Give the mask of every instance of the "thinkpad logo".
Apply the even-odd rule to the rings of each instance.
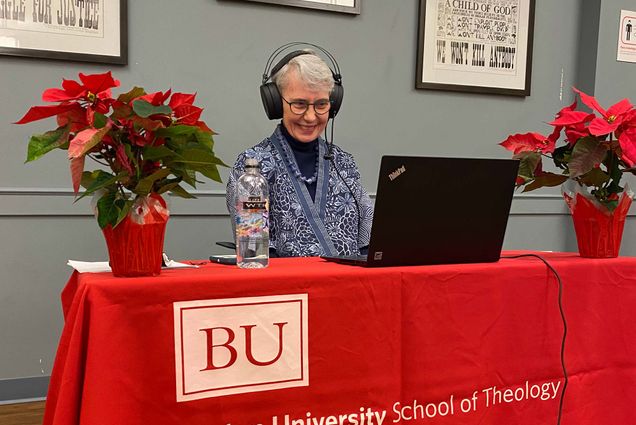
[[[398,168],[394,171],[389,174],[389,178],[392,182],[394,180],[407,170],[403,164],[402,166]]]

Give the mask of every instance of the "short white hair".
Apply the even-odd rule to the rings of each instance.
[[[281,93],[287,87],[291,71],[295,70],[300,80],[306,84],[311,90],[332,92],[334,85],[334,79],[332,71],[324,61],[311,50],[305,49],[306,54],[299,55],[293,58],[279,70],[276,74],[271,77]]]

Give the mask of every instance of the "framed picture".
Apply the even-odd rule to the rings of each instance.
[[[416,88],[526,96],[530,95],[532,52],[535,0],[420,0],[419,33],[417,55]]]
[[[307,8],[338,12],[353,14],[360,14],[360,4],[361,0],[242,0],[244,1],[248,1],[281,5]]]
[[[125,65],[127,61],[127,0],[0,0],[0,54],[6,55],[89,62],[117,64]]]

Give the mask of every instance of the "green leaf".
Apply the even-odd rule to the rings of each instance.
[[[170,192],[171,193],[177,196],[188,199],[195,199],[196,197],[188,192],[183,188],[182,187],[177,185],[177,186],[171,189]]]
[[[102,128],[106,126],[107,120],[106,116],[103,114],[95,112],[94,117],[93,127],[98,128]]]
[[[593,168],[592,170],[577,179],[579,182],[586,186],[594,186],[599,187],[604,184],[608,181],[610,177],[604,171],[599,168]]]
[[[205,167],[198,170],[200,173],[214,181],[218,182],[222,182],[220,174],[216,165],[211,165],[206,167]]]
[[[199,129],[197,130],[195,134],[196,138],[200,145],[201,145],[207,148],[211,151],[212,151],[214,144],[213,136],[211,133],[203,131]]]
[[[216,164],[226,166],[223,162],[212,153],[201,149],[189,149],[181,152],[180,156],[174,159],[173,162],[183,164],[185,169],[191,172],[193,171],[198,172],[214,181],[221,182],[221,178]],[[193,179],[189,179],[184,176],[184,181],[194,187],[195,187],[195,183],[190,181],[196,179],[196,174],[189,174]]]
[[[98,225],[103,229],[109,224],[114,226],[117,222],[119,214],[119,209],[115,203],[116,199],[116,192],[107,192],[98,200],[97,205],[97,217]]]
[[[86,190],[82,195],[77,198],[75,202],[101,189],[106,189],[112,186],[109,191],[110,192],[115,193],[116,188],[115,185],[121,176],[112,174],[101,170],[97,170],[92,172],[84,172],[82,176],[81,186],[86,188]]]
[[[156,106],[142,99],[138,99],[133,102],[133,109],[135,113],[141,117],[146,118],[156,114],[166,115],[170,115],[172,113],[172,109],[166,105],[160,105]]]
[[[95,180],[97,176],[97,174],[100,170],[92,172],[86,171],[83,172],[81,181],[80,183],[82,187],[86,188],[90,186]]]
[[[611,178],[611,182],[606,188],[608,194],[613,194],[611,193],[619,194],[623,192],[624,188],[620,186],[620,179],[615,179]]]
[[[227,166],[224,162],[215,156],[214,153],[200,149],[187,149],[179,153],[179,157],[175,158],[173,162],[186,164],[189,167],[198,171],[202,168],[208,167],[210,165],[220,165]]]
[[[173,189],[174,188],[179,185],[179,181],[173,181],[168,183],[159,185],[156,190],[157,195],[158,194],[162,194]]]
[[[156,135],[159,137],[169,138],[179,136],[193,135],[199,131],[198,127],[186,125],[174,125],[166,128],[162,128],[157,130]]]
[[[172,173],[171,169],[164,168],[156,171],[149,176],[141,179],[133,191],[135,193],[138,195],[146,195],[150,193],[152,189],[154,183],[158,180],[166,177]]]
[[[611,151],[604,160],[604,164],[606,165],[609,175],[612,180],[616,182],[620,181],[622,177],[622,172],[620,168],[620,160],[614,151]]]
[[[165,146],[156,146],[158,147],[147,145],[143,150],[143,158],[146,160],[155,161],[160,159],[176,157],[174,156],[178,155],[172,150]]]
[[[124,146],[124,150],[128,159],[132,162],[134,168],[133,171],[133,175],[135,172],[135,170],[139,170],[140,166],[139,163],[137,156],[133,151],[133,147],[129,144],[125,144]]]
[[[527,192],[543,187],[551,187],[558,186],[562,184],[569,179],[567,175],[561,175],[547,172],[535,177],[533,182],[525,186],[523,192]]]
[[[568,165],[570,177],[575,178],[584,175],[600,164],[603,160],[607,152],[607,147],[604,145],[599,143],[594,137],[589,136],[579,140],[574,147],[570,161]]]
[[[191,170],[181,164],[176,164],[171,166],[172,172],[177,178],[188,184],[193,187],[196,187],[196,172],[193,170]]]
[[[181,177],[185,183],[186,183],[194,188],[196,188],[196,172],[185,167],[182,167],[180,171],[179,177]]]
[[[127,104],[122,103],[120,104],[114,104],[113,107],[113,111],[110,117],[114,120],[121,120],[125,118],[127,118],[131,116],[133,112],[132,108]]]
[[[609,200],[605,201],[600,202],[605,205],[608,209],[611,213],[612,212],[617,208],[619,201],[617,200]]]
[[[145,95],[146,93],[144,89],[136,86],[128,92],[120,95],[119,96],[117,100],[126,104],[127,104],[134,99]]]
[[[572,151],[572,147],[568,144],[555,149],[552,155],[554,164],[559,168],[564,169],[568,169],[568,163],[570,159]]]
[[[214,157],[214,161],[216,165],[220,165],[226,167],[230,167],[225,163],[219,158],[215,156]]]
[[[524,153],[515,156],[514,158],[520,160],[518,175],[526,179],[530,179],[534,178],[534,173],[538,165],[541,161],[541,154],[537,152],[522,152]]]
[[[26,163],[36,160],[53,149],[59,148],[68,142],[69,134],[69,127],[61,127],[56,130],[50,131],[40,135],[33,135],[30,139],[28,147],[27,158],[25,162]]]
[[[118,214],[117,219],[113,227],[115,227],[125,219],[131,209],[134,202],[132,199],[128,199],[130,200],[118,200],[118,203],[122,204],[121,205],[121,209],[120,209]]]
[[[162,121],[158,119],[145,118],[137,116],[132,116],[131,120],[134,124],[134,129],[138,132],[142,130],[153,131],[153,132],[164,125]]]

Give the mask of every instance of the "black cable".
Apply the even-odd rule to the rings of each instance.
[[[561,393],[558,412],[557,425],[560,425],[561,422],[563,405],[566,388],[568,384],[568,376],[565,364],[565,347],[567,332],[567,323],[563,308],[562,301],[563,285],[560,277],[557,271],[542,257],[536,254],[519,254],[521,255],[509,256],[504,256],[500,258],[513,259],[525,257],[533,257],[542,261],[554,275],[556,277],[558,284],[558,303],[563,325],[563,334],[561,346],[560,359],[564,377],[564,384]]]
[[[331,142],[327,136],[327,126],[325,126],[325,141],[327,145],[327,154],[323,158],[330,161],[334,168],[338,176],[345,185],[349,191],[352,196],[355,203],[358,215],[358,228],[359,230],[362,218],[361,210],[357,199],[354,192],[341,174],[340,170],[334,160],[333,153],[333,129],[335,120],[331,117]]]

